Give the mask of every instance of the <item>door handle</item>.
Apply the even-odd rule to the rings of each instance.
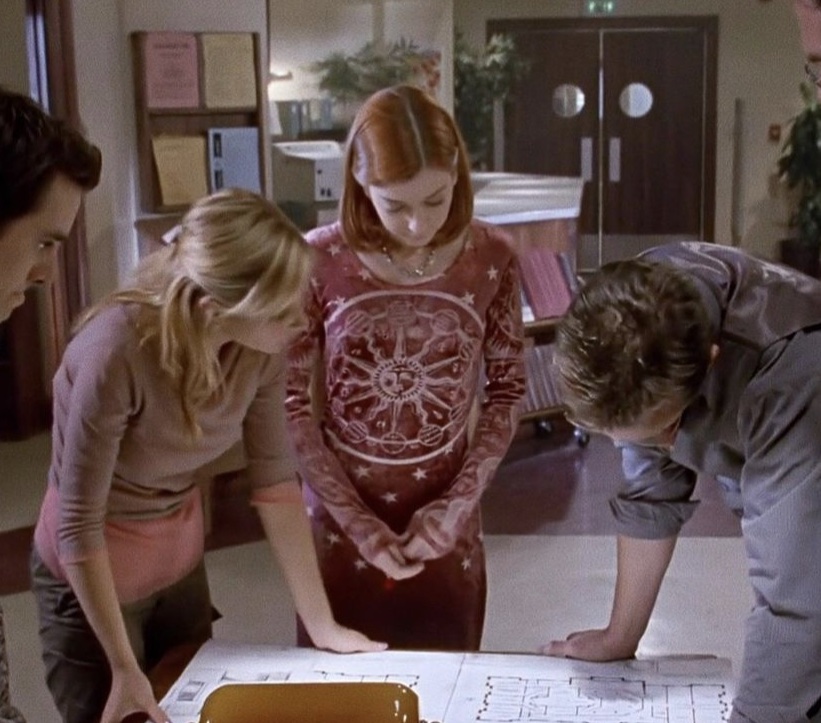
[[[609,162],[608,173],[610,182],[617,183],[621,181],[621,142],[620,138],[614,137],[609,138]]]
[[[593,142],[592,137],[581,137],[581,156],[580,160],[582,181],[589,182],[593,180]]]

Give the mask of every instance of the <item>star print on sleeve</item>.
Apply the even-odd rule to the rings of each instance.
[[[414,513],[405,531],[409,538],[418,535],[432,549],[429,559],[447,554],[455,548],[466,524],[471,519],[507,448],[518,424],[518,407],[525,389],[524,340],[520,302],[521,290],[516,259],[509,257],[509,262],[502,273],[497,291],[486,313],[487,324],[483,345],[487,383],[484,387],[485,398],[476,424],[468,453],[458,474],[444,493]]]
[[[475,295],[467,291],[460,299],[466,304],[473,305],[475,301]]]
[[[398,496],[395,492],[387,492],[381,497],[386,504],[393,504],[397,502]]]
[[[364,479],[370,477],[370,468],[364,465],[360,465],[354,469],[354,475],[359,479]]]
[[[492,266],[488,269],[487,274],[489,280],[496,280],[498,276],[499,272],[499,270],[494,266]]]

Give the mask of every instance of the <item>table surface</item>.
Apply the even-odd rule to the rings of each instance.
[[[149,673],[148,677],[157,700],[161,700],[166,695],[185,668],[194,657],[201,646],[201,643],[187,643],[171,649]]]
[[[187,723],[196,718],[211,692],[226,683],[243,681],[274,684],[293,683],[400,683],[414,692],[418,698],[420,718],[452,723],[476,720],[477,708],[507,717],[486,717],[490,720],[526,721],[538,713],[544,720],[582,721],[586,719],[578,703],[606,709],[625,723],[668,723],[686,718],[704,723],[720,723],[732,700],[733,686],[730,661],[705,655],[651,657],[610,663],[594,663],[554,658],[531,653],[475,653],[404,651],[342,655],[318,650],[212,640],[201,647],[161,701],[174,723]],[[166,673],[179,668],[191,650],[177,652],[176,660],[166,659]],[[548,710],[554,717],[543,718]]]

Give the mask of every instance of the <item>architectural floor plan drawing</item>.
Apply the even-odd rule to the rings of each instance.
[[[657,658],[598,664],[552,658],[533,654],[480,653],[476,654],[387,651],[382,653],[340,655],[316,650],[235,644],[212,640],[202,647],[161,703],[174,723],[195,723],[206,696],[220,685],[229,683],[346,682],[399,682],[414,691],[419,699],[420,717],[429,723],[701,723],[720,723],[729,717],[732,695],[730,661],[705,656]]]
[[[602,664],[595,664],[530,656],[474,656],[463,663],[457,690],[465,692],[453,698],[446,720],[462,721],[555,723],[577,721],[601,723],[717,723],[729,717],[731,700],[729,662],[712,658],[684,659],[661,659]],[[475,691],[482,690],[482,698],[477,700]]]

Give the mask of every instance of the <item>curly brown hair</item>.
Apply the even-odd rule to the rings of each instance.
[[[695,396],[709,368],[714,334],[706,308],[694,283],[682,271],[662,264],[632,259],[605,265],[586,283],[557,328],[555,359],[562,399],[568,410],[568,416],[581,425],[596,430],[626,428],[638,423],[645,413],[670,400],[685,405]]]

